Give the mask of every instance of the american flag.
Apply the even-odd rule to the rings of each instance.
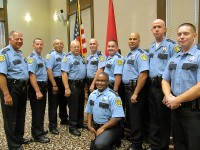
[[[78,40],[80,43],[80,47],[81,55],[84,56],[87,54],[87,48],[86,41],[85,37],[84,30],[82,22],[81,14],[80,9],[80,2],[81,1],[77,0],[77,4],[76,17],[75,21],[74,34],[74,39]]]

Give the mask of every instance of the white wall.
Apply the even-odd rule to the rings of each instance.
[[[52,41],[56,38],[62,39],[65,45],[64,51],[68,51],[67,25],[60,21],[55,22],[53,19],[54,12],[60,13],[60,9],[63,9],[66,13],[66,0],[36,0],[32,1],[28,0],[9,0],[8,3],[8,17],[9,31],[13,30],[17,30],[21,31],[24,35],[24,44],[22,48],[25,57],[29,55],[32,51],[32,42],[35,37],[40,37],[44,40],[45,44],[43,55],[44,55],[52,49]],[[122,50],[123,55],[127,54],[129,50],[127,43],[130,32],[138,32],[141,36],[141,48],[148,48],[149,46],[154,40],[150,30],[152,21],[156,18],[156,0],[145,1],[131,0],[113,0],[115,12],[115,18],[116,22],[119,46]],[[108,4],[109,0],[94,0],[94,25],[95,37],[99,43],[99,48],[103,53],[105,49],[106,34],[107,26]],[[82,11],[82,17],[83,23],[85,30],[87,46],[91,36],[89,10]],[[24,17],[27,12],[31,14],[32,20],[30,24],[28,24],[24,21]],[[71,28],[70,32],[73,36],[74,24],[74,17],[71,17]],[[88,53],[90,52],[89,47],[88,48]]]

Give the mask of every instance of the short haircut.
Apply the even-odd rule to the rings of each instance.
[[[14,31],[14,30],[9,33],[9,38],[12,38],[14,34],[14,33],[18,33],[23,34],[19,31]]]
[[[196,27],[191,23],[182,23],[182,24],[178,26],[178,29],[183,26],[188,26],[192,28],[195,34],[196,32]]]
[[[99,76],[100,75],[105,76],[108,81],[109,81],[109,77],[107,73],[103,72],[102,72],[97,75]]]
[[[40,38],[36,38],[33,40],[33,44],[34,44],[36,40],[44,41]]]
[[[112,39],[107,42],[115,42],[118,47],[118,41],[113,39]]]

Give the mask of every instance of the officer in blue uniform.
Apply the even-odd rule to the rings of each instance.
[[[23,138],[24,133],[25,117],[26,110],[27,94],[27,86],[28,74],[27,65],[24,60],[21,50],[19,50],[23,44],[23,35],[21,32],[15,31],[11,31],[9,37],[9,45],[5,48],[0,51],[0,87],[1,105],[4,123],[4,127],[9,150],[21,150],[22,148],[21,144],[26,144],[30,142],[29,138],[28,140]]]
[[[34,141],[42,143],[46,143],[50,142],[50,139],[44,136],[45,133],[44,128],[44,119],[46,103],[47,82],[47,75],[45,63],[45,60],[41,57],[41,53],[43,49],[43,40],[40,38],[35,38],[33,42],[33,46],[34,50],[32,54],[27,58],[28,69],[29,73],[30,83],[28,91],[28,96],[29,96],[32,113],[32,124],[31,131],[33,138],[34,136]]]
[[[93,150],[112,150],[113,146],[119,146],[121,142],[120,134],[121,134],[120,120],[125,116],[124,111],[122,106],[122,102],[120,98],[114,91],[109,88],[108,87],[109,83],[109,79],[108,75],[104,72],[101,72],[97,77],[96,82],[97,90],[93,91],[90,95],[87,104],[86,109],[88,121],[88,129],[90,130],[91,140],[91,144],[90,149]]]
[[[131,132],[131,141],[132,143],[128,149],[131,150],[142,150],[143,135],[142,131],[144,114],[145,110],[146,96],[146,92],[144,87],[146,80],[148,76],[149,64],[149,60],[147,52],[144,51],[139,48],[140,39],[140,35],[137,33],[131,33],[129,37],[129,46],[131,50],[131,52],[126,56],[123,70],[122,79],[123,82],[125,87],[125,92],[126,102],[128,107],[129,113],[130,118],[127,118],[130,120]]]
[[[177,39],[179,44],[181,48],[181,52],[175,55],[169,60],[163,76],[162,86],[165,97],[163,101],[166,106],[172,110],[172,122],[173,142],[175,150],[200,150],[200,141],[199,143],[200,135],[200,129],[199,131],[200,123],[200,98],[199,100],[200,94],[200,48],[194,43],[196,36],[197,38],[196,30],[194,25],[190,23],[183,23],[178,27],[177,34]]]
[[[150,131],[149,129],[150,135],[151,149],[168,150],[169,150],[170,128],[170,109],[168,109],[164,104],[163,106],[162,100],[164,96],[162,91],[161,84],[162,76],[167,64],[168,60],[176,53],[180,51],[179,47],[171,40],[167,39],[165,36],[166,29],[164,21],[160,19],[156,19],[152,24],[152,28],[151,30],[154,36],[156,41],[151,45],[149,51],[150,63],[150,67],[149,74],[150,80],[148,100],[149,105],[150,117]]]
[[[80,45],[79,41],[73,40],[70,45],[71,52],[65,56],[64,56],[61,64],[62,78],[63,83],[65,88],[65,96],[70,98],[69,99],[69,123],[70,121],[69,129],[69,133],[70,133],[76,136],[81,136],[81,132],[77,129],[80,128],[86,128],[87,126],[83,123],[84,119],[84,101],[85,99],[84,86],[86,74],[86,65],[84,59],[81,57],[80,52]]]
[[[64,86],[62,82],[61,71],[61,63],[63,56],[67,53],[63,52],[63,49],[64,45],[61,39],[55,39],[53,42],[53,44],[54,50],[53,50],[49,53],[46,56],[46,64],[49,82],[48,83],[48,99],[49,121],[49,129],[52,134],[59,134],[59,132],[57,129],[57,109],[59,105],[59,116],[61,120],[60,124],[68,124],[67,104],[67,98],[65,97]]]
[[[89,43],[90,43],[90,46],[91,54],[88,55],[87,60],[87,73],[86,77],[87,76],[86,80],[88,89],[88,96],[89,96],[91,92],[95,89],[95,83],[96,77],[99,73],[104,71],[105,66],[106,56],[100,51],[98,51],[98,43],[96,39],[92,38]]]

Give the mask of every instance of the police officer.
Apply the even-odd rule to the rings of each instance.
[[[22,55],[22,51],[20,50],[19,50],[23,44],[23,35],[21,32],[15,31],[11,31],[9,37],[9,45],[5,48],[0,51],[0,87],[1,105],[4,123],[4,127],[9,150],[21,150],[22,148],[21,144],[26,144],[30,142],[29,138],[28,140],[23,138],[24,133],[25,117],[26,110],[27,92],[27,85],[28,75],[27,64],[26,64]]]
[[[61,39],[56,39],[53,42],[53,46],[54,48],[51,52],[46,55],[46,64],[49,82],[48,83],[48,100],[49,108],[48,106],[49,114],[49,129],[52,134],[59,134],[59,132],[57,129],[57,109],[59,105],[59,116],[61,120],[60,124],[66,124],[68,123],[67,104],[67,98],[65,97],[64,86],[62,82],[61,71],[61,62],[63,57],[66,53],[63,52],[63,49],[64,45]]]
[[[32,124],[31,131],[33,138],[34,136],[34,141],[42,143],[46,143],[50,142],[50,139],[44,136],[45,133],[44,128],[44,119],[46,103],[47,82],[47,73],[46,71],[45,60],[41,57],[41,53],[43,49],[43,40],[40,38],[35,38],[33,41],[33,46],[34,50],[32,54],[27,58],[28,69],[29,73],[30,83],[28,91],[28,94],[30,101],[32,113]]]
[[[88,55],[87,60],[87,76],[86,74],[87,78],[86,78],[88,89],[88,96],[89,96],[91,92],[95,89],[95,83],[96,77],[99,73],[104,71],[105,66],[106,56],[100,51],[98,51],[98,43],[96,39],[92,38],[89,43],[90,43],[90,46],[91,54]]]
[[[86,66],[85,62],[81,56],[80,55],[80,45],[79,41],[73,40],[70,45],[71,52],[68,55],[64,56],[61,64],[62,78],[65,89],[65,96],[69,97],[69,123],[70,121],[69,129],[69,133],[70,133],[76,136],[81,136],[81,132],[77,129],[80,128],[87,128],[87,126],[83,123],[84,119],[84,101],[85,99],[84,86],[86,74]]]
[[[164,96],[162,91],[161,84],[162,76],[167,63],[170,57],[171,57],[176,53],[180,51],[179,47],[171,40],[166,38],[165,36],[166,30],[165,23],[164,21],[160,19],[156,19],[152,24],[152,28],[151,30],[154,36],[156,41],[152,44],[151,45],[149,49],[150,65],[149,75],[150,79],[150,85],[148,93],[149,93],[148,98],[149,107],[150,115],[150,135],[151,149],[167,150],[169,149],[170,129],[170,109],[168,109],[164,104],[163,106],[162,100]]]
[[[114,90],[114,91],[118,93],[119,88],[121,83],[122,71],[123,69],[124,57],[118,53],[118,45],[117,41],[113,40],[111,40],[108,42],[107,49],[109,55],[106,61],[106,65],[104,71],[105,72],[108,74],[109,78],[109,87]],[[120,95],[120,90],[119,92],[119,97]]]
[[[91,144],[90,149],[93,150],[110,150],[112,149],[114,145],[119,144],[121,139],[120,138],[121,128],[119,124],[120,124],[120,120],[125,116],[123,111],[122,102],[120,98],[114,91],[109,88],[108,87],[109,83],[109,79],[108,75],[104,72],[101,72],[97,77],[96,82],[97,90],[93,91],[90,95],[87,104],[86,109],[88,121],[88,127],[90,131],[91,137]]]
[[[132,143],[128,149],[131,150],[142,150],[143,135],[142,130],[144,114],[145,109],[144,109],[146,101],[146,96],[145,98],[146,92],[144,87],[147,77],[148,77],[149,63],[149,59],[147,54],[148,53],[143,50],[139,48],[140,39],[140,35],[137,33],[131,33],[129,37],[129,46],[131,50],[131,52],[126,56],[123,70],[122,79],[123,82],[125,87],[126,102],[128,106],[130,119],[131,133],[131,141]]]
[[[200,135],[200,129],[199,131],[200,123],[200,99],[199,101],[200,93],[200,48],[194,43],[196,36],[197,38],[196,30],[194,25],[190,23],[183,23],[178,27],[177,34],[177,40],[181,48],[181,52],[175,55],[169,60],[163,76],[162,86],[165,97],[163,102],[168,108],[172,109],[172,121],[173,141],[175,150],[199,150],[200,146],[200,141],[199,143]]]

